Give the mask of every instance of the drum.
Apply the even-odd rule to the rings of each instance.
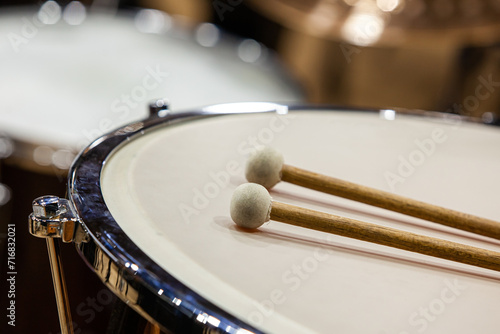
[[[167,15],[156,11],[120,12],[116,16],[93,12],[89,13],[77,1],[60,8],[54,1],[49,1],[37,11],[3,8],[0,20],[0,88],[3,92],[0,101],[0,160],[2,172],[1,182],[6,184],[12,191],[12,222],[18,226],[16,239],[18,272],[23,273],[17,277],[17,310],[18,323],[15,329],[18,333],[34,332],[57,333],[58,322],[48,322],[45,314],[32,310],[43,309],[48,313],[56,312],[44,243],[31,237],[25,227],[32,199],[46,193],[64,197],[67,170],[78,152],[96,138],[116,128],[144,118],[148,115],[147,105],[151,98],[168,97],[172,108],[180,110],[221,102],[270,100],[277,101],[298,101],[302,99],[299,90],[282,69],[271,52],[253,40],[242,40],[229,36],[210,23],[190,27]],[[112,300],[101,303],[94,309],[88,302],[97,298],[103,287],[81,262],[73,247],[64,249],[63,259],[67,269],[68,287],[78,328],[87,333],[101,333],[105,330],[95,324],[112,306]],[[33,277],[37,277],[37,286],[32,283]],[[7,220],[1,229],[6,231]]]
[[[77,152],[94,139],[113,129],[148,116],[145,107],[149,101],[163,96],[168,97],[172,107],[179,110],[226,102],[271,100],[281,102],[301,101],[299,91],[282,70],[270,52],[254,40],[238,40],[224,34],[213,24],[202,24],[189,30],[167,15],[154,10],[143,10],[134,15],[123,13],[117,16],[98,14],[86,15],[83,8],[79,22],[71,19],[79,12],[66,10],[56,18],[55,9],[49,12],[43,8],[37,13],[14,11],[12,15],[4,14],[0,22],[0,35],[4,41],[0,56],[2,76],[0,88],[4,93],[0,103],[0,130],[15,141],[15,148],[10,160],[18,164],[48,170],[52,174],[58,170],[67,170]]]
[[[500,142],[500,131],[496,127],[468,122],[464,119],[436,113],[352,110],[312,107],[291,107],[270,103],[237,103],[212,106],[188,113],[171,113],[126,126],[101,138],[85,149],[72,166],[68,184],[69,201],[63,205],[79,223],[74,237],[79,251],[107,287],[147,319],[166,331],[188,333],[333,333],[450,333],[497,333],[500,322],[496,314],[500,301],[500,273],[405,251],[279,223],[271,222],[252,232],[237,228],[229,216],[229,204],[234,188],[245,182],[244,167],[248,155],[258,145],[270,145],[282,152],[288,164],[495,220],[500,220],[496,191],[500,187],[498,146]],[[499,251],[499,241],[281,182],[271,190],[272,197],[279,201],[439,238]]]

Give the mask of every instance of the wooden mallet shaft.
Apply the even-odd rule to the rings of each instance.
[[[230,213],[234,222],[241,227],[252,229],[256,229],[269,220],[273,220],[289,224],[383,245],[471,265],[494,270],[500,271],[500,253],[453,242],[377,225],[295,206],[273,201],[266,188],[258,184],[248,183],[241,185],[234,191],[230,206]]]
[[[360,185],[350,182],[304,170],[299,168],[283,164],[281,171],[281,180],[304,187],[352,200],[419,218],[466,231],[500,240],[500,223],[495,221],[460,212],[415,200],[384,191]]]
[[[334,234],[409,251],[488,269],[500,271],[500,253],[471,246],[412,233],[334,215],[273,201],[270,213],[270,219],[284,223]]]

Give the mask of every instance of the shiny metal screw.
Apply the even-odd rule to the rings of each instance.
[[[35,217],[42,218],[53,218],[58,216],[62,213],[60,209],[60,201],[59,197],[55,196],[45,196],[37,198],[33,202],[33,213]]]
[[[149,106],[150,115],[159,116],[157,117],[162,117],[166,116],[169,112],[169,103],[168,99],[164,98],[162,99],[158,99],[150,103]]]

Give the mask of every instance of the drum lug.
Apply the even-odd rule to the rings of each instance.
[[[160,99],[158,99],[154,101],[149,104],[149,110],[150,116],[163,117],[170,113],[169,104],[169,103],[168,99],[164,98]]]
[[[56,300],[61,331],[62,334],[72,334],[74,333],[69,302],[62,264],[60,248],[60,243],[53,238],[61,238],[63,242],[67,243],[75,241],[76,242],[75,238],[77,226],[81,226],[72,209],[68,200],[54,196],[45,196],[37,198],[33,202],[33,212],[29,217],[29,232],[36,237],[45,238],[46,241]]]
[[[67,243],[72,242],[79,243],[88,241],[88,235],[83,229],[79,221],[70,205],[69,200],[55,196],[43,196],[33,200],[33,212],[29,217],[29,230],[32,235],[42,238],[61,238],[63,242]]]

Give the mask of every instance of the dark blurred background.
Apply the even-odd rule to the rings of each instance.
[[[289,75],[291,81],[298,82],[304,93],[302,98],[306,102],[370,108],[402,108],[440,111],[474,117],[488,123],[497,123],[500,116],[500,0],[243,0],[184,0],[104,1],[81,1],[89,11],[134,12],[141,8],[158,9],[181,21],[188,30],[203,22],[212,22],[238,37],[253,39],[273,50]],[[44,241],[30,236],[27,229],[27,217],[31,210],[31,201],[41,195],[52,194],[65,197],[65,168],[40,170],[15,163],[7,158],[1,161],[0,181],[7,186],[0,186],[0,201],[2,272],[1,309],[5,310],[6,255],[5,246],[6,227],[8,223],[16,224],[16,262],[17,268],[16,295],[17,311],[15,328],[9,327],[1,333],[57,333],[59,330],[49,266]],[[103,292],[104,286],[83,263],[72,245],[63,245],[63,254],[73,315],[78,333],[104,333],[108,327],[111,333],[128,326],[130,332],[136,332],[131,323],[139,322],[136,317],[114,298]],[[14,6],[41,7],[45,1],[0,1],[0,12]],[[62,8],[73,1],[56,1]],[[120,315],[111,315],[113,309],[121,310]],[[109,327],[111,317],[115,324]]]

